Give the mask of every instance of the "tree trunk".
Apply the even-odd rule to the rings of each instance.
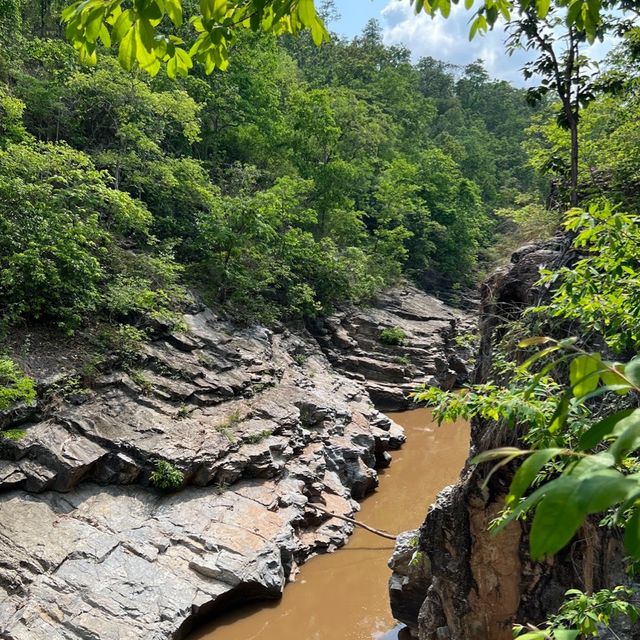
[[[577,207],[579,202],[578,195],[578,166],[579,154],[578,131],[577,119],[571,118],[570,124],[571,144],[571,171],[570,194],[570,203],[571,207]]]

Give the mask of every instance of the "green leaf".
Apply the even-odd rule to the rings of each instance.
[[[572,629],[554,629],[553,634],[554,640],[576,640],[580,635],[580,631]]]
[[[100,32],[99,37],[103,44],[107,48],[111,48],[111,38],[108,29],[106,25],[102,24]]]
[[[635,356],[624,368],[624,375],[630,383],[631,382],[636,388],[640,388],[640,356]]]
[[[121,40],[118,55],[118,60],[125,70],[131,71],[136,60],[136,44],[135,31],[134,27],[131,27]]]
[[[583,404],[592,399],[593,398],[598,397],[607,393],[612,392],[620,393],[621,394],[628,393],[631,388],[628,384],[619,384],[617,385],[610,385],[602,386],[593,391],[578,399],[578,404]]]
[[[549,433],[554,434],[561,430],[565,424],[568,416],[570,405],[570,397],[568,393],[564,393],[558,404],[555,412],[550,421],[548,428]]]
[[[622,474],[614,469],[606,469],[588,475],[582,478],[576,496],[576,503],[578,507],[585,515],[599,513],[626,499],[634,483]]]
[[[116,42],[121,42],[125,36],[129,33],[133,25],[132,13],[129,9],[120,14],[113,27],[112,36]]]
[[[313,23],[316,17],[316,15],[313,0],[299,0],[298,7],[298,14],[302,22],[305,26],[310,27]]]
[[[551,0],[536,0],[536,6],[538,18],[543,19],[545,18],[549,11]]]
[[[526,455],[530,452],[518,448],[510,447],[503,447],[483,452],[477,455],[471,460],[471,464],[479,464],[485,462],[499,460],[510,457]]]
[[[528,370],[534,363],[550,354],[558,351],[560,346],[554,345],[543,350],[533,355],[529,358],[521,365],[517,368],[519,372],[524,372]]]
[[[149,21],[145,19],[139,19],[136,24],[138,59],[144,67],[143,60],[147,61],[150,56],[154,60],[156,56],[152,53],[155,46],[155,32]],[[141,56],[140,51],[142,48],[147,55],[142,57]]]
[[[601,358],[600,354],[589,355],[585,354],[577,357],[573,359],[570,365],[570,380],[572,387],[574,396],[579,398],[591,392],[597,388],[599,381],[599,377],[598,373],[602,370]]]
[[[634,451],[640,447],[640,420],[638,415],[634,412],[632,415],[624,419],[618,423],[615,433],[619,434],[610,449],[611,456],[612,454],[618,463],[630,453]]]
[[[580,527],[584,519],[584,514],[579,507],[575,498],[576,490],[580,484],[578,480],[566,476],[550,483],[545,487],[547,492],[537,506],[530,535],[530,552],[533,560],[541,560],[545,557],[557,553],[571,540]]]
[[[165,7],[168,15],[170,19],[177,28],[181,27],[183,22],[183,16],[182,5],[180,0],[165,0]]]
[[[614,467],[615,465],[615,459],[607,450],[594,455],[585,456],[574,464],[569,466],[564,470],[563,475],[570,475],[576,477],[582,477],[601,470]]]
[[[556,448],[551,448],[537,451],[527,458],[522,464],[513,478],[506,501],[507,506],[517,503],[529,487],[539,472],[549,461],[562,452],[562,449]]]
[[[578,444],[578,448],[583,451],[591,449],[598,445],[604,438],[612,433],[614,429],[619,423],[633,414],[637,414],[640,419],[640,409],[626,409],[606,417],[595,424],[581,436]]]
[[[582,7],[582,2],[579,0],[574,0],[569,6],[567,14],[567,19],[566,21],[568,26],[574,25],[581,11]]]

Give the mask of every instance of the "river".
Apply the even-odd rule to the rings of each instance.
[[[222,616],[190,636],[188,640],[404,640],[409,637],[394,621],[390,611],[387,584],[390,574],[387,564],[394,544],[357,527],[347,545],[333,554],[317,556],[303,566],[295,582],[286,587],[281,600],[242,607]],[[418,527],[424,518],[428,506],[442,488],[455,481],[468,455],[469,441],[469,426],[463,422],[439,427],[432,421],[429,409],[417,409],[401,413],[390,413],[390,417],[405,428],[407,442],[401,451],[394,452],[392,466],[380,472],[380,485],[376,492],[364,500],[356,518],[373,527],[395,533]]]

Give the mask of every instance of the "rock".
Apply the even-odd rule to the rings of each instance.
[[[101,373],[94,388],[78,405],[76,394],[62,395],[46,413],[43,407],[19,415],[24,438],[0,441],[0,637],[10,640],[163,639],[182,636],[200,617],[249,597],[277,598],[297,566],[316,553],[331,551],[343,545],[354,528],[349,523],[306,507],[311,499],[338,515],[352,516],[359,507],[353,498],[361,498],[377,486],[376,464],[388,462],[388,451],[403,443],[403,431],[375,410],[362,384],[335,372],[309,333],[233,326],[206,310],[184,317],[190,332],[183,334],[162,333],[146,347],[138,371]],[[169,496],[154,489],[149,480],[156,460],[166,460],[183,473],[185,489]],[[37,362],[37,349],[30,353],[31,371],[51,372],[52,345],[44,365]],[[293,355],[305,353],[304,363]]]
[[[412,405],[409,396],[422,383],[452,388],[466,381],[470,375],[466,364],[473,358],[472,349],[456,344],[456,336],[475,331],[474,323],[469,314],[449,307],[436,298],[425,293],[413,286],[406,283],[378,297],[368,308],[346,308],[332,316],[317,321],[312,330],[325,353],[334,366],[348,377],[365,382],[368,393],[378,408],[390,411],[407,409]],[[385,345],[379,340],[382,329],[400,327],[406,335],[404,344],[395,346]]]
[[[392,573],[389,584],[391,607],[395,618],[405,624],[414,626],[423,603],[431,580],[430,562],[425,553],[418,550],[419,530],[402,533],[397,538],[394,551],[389,563]]]
[[[56,345],[50,339],[40,361],[37,348],[30,351],[28,369],[57,389],[56,403],[1,417],[9,425],[19,423],[26,435],[18,440],[0,440],[0,637],[10,640],[161,639],[182,637],[199,619],[249,598],[277,598],[300,564],[314,554],[332,551],[344,544],[354,525],[308,506],[312,502],[339,516],[354,516],[358,500],[377,487],[376,468],[390,464],[390,451],[404,444],[404,431],[372,406],[371,398],[388,408],[408,407],[407,395],[422,379],[452,385],[466,374],[451,340],[466,318],[408,285],[401,292],[385,294],[368,311],[342,310],[315,327],[315,335],[278,326],[272,331],[260,326],[240,327],[225,321],[206,308],[184,316],[187,332],[175,333],[159,322],[153,340],[145,347],[137,370],[100,372],[91,392],[64,393],[65,382],[83,360],[66,347],[62,377],[55,378]],[[153,489],[151,475],[157,460],[167,461],[183,474],[182,490],[170,496]],[[414,592],[407,580],[419,569],[408,562],[405,548],[395,565],[402,597]],[[406,347],[385,347],[378,339],[381,328],[401,325],[409,337]]]

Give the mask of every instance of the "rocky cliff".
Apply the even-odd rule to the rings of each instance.
[[[494,475],[487,488],[483,487],[488,464],[476,469],[468,466],[463,471],[459,483],[442,491],[419,530],[401,536],[390,564],[393,574],[390,583],[391,605],[396,617],[409,626],[413,635],[421,640],[509,640],[513,623],[540,623],[557,610],[567,589],[593,590],[629,582],[624,573],[622,543],[617,537],[605,534],[590,521],[572,544],[557,556],[542,563],[533,563],[528,556],[528,525],[526,521],[511,524],[503,533],[494,536],[488,532],[488,524],[500,514],[513,472],[507,469]],[[545,293],[534,286],[541,267],[557,267],[568,258],[563,238],[552,241],[525,247],[515,254],[510,265],[496,272],[483,288],[480,324],[481,347],[475,374],[475,382],[486,381],[491,366],[493,345],[499,340],[509,320],[518,318],[524,307],[537,302]],[[472,425],[472,453],[518,443],[518,432],[477,421]],[[623,624],[614,637],[637,640],[640,636],[640,628],[625,628]],[[417,554],[406,542],[418,538]]]
[[[238,327],[204,310],[186,316],[184,333],[160,332],[146,347],[135,369],[109,371],[98,376],[88,390],[78,385],[73,345],[48,345],[36,335],[20,355],[21,364],[38,379],[41,400],[37,407],[23,407],[1,416],[2,428],[21,428],[21,438],[0,438],[0,637],[12,640],[180,638],[201,618],[248,599],[278,597],[298,565],[315,553],[334,550],[345,542],[352,525],[310,508],[311,501],[338,515],[351,515],[359,508],[356,501],[377,486],[376,468],[389,463],[388,451],[403,444],[403,431],[375,409],[365,385],[384,384],[393,390],[396,380],[381,376],[346,376],[333,369],[314,338],[304,331]],[[152,486],[151,475],[157,460],[167,461],[184,475],[181,490],[167,495]],[[414,292],[413,317],[393,319],[414,337],[420,319],[420,295],[427,316],[434,300]],[[455,330],[455,316],[440,306],[438,325]],[[384,314],[384,306],[403,307],[390,295],[371,312]],[[429,357],[448,358],[433,345]]]
[[[467,381],[469,373],[468,364],[473,354],[463,338],[475,330],[475,321],[471,315],[447,306],[439,300],[424,293],[406,282],[386,295],[382,295],[368,307],[351,307],[318,321],[312,329],[326,355],[335,368],[348,377],[363,383],[372,399],[381,410],[395,411],[407,409],[411,403],[409,395],[422,382],[448,389]],[[381,341],[382,331],[400,327],[406,335],[400,345],[388,345]]]

